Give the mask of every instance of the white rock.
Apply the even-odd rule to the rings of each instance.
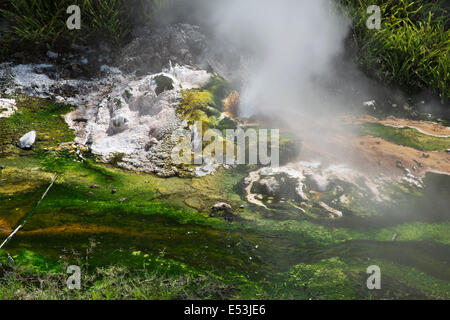
[[[0,118],[7,118],[9,117],[17,111],[15,99],[0,99]]]
[[[371,100],[371,101],[364,102],[363,105],[367,107],[374,107],[376,103],[376,102],[375,100]]]
[[[19,139],[19,147],[23,149],[29,149],[34,145],[36,138],[36,132],[34,131],[30,131],[32,132],[29,132]]]

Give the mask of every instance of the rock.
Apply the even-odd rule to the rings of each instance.
[[[121,203],[125,202],[127,199],[126,198],[122,198],[117,202]]]
[[[240,208],[240,209],[244,209],[245,207],[245,205],[241,205]]]
[[[280,188],[280,184],[279,183],[275,177],[269,177],[271,178],[266,178],[262,179],[254,184],[256,192],[257,193],[261,193],[270,196],[275,197],[279,195]]]
[[[164,75],[159,75],[154,78],[154,80],[157,85],[155,92],[158,96],[159,95],[165,91],[174,89],[174,80]]]
[[[222,202],[215,204],[212,208],[213,211],[228,210],[232,210],[232,208],[229,204]]]
[[[448,149],[447,148],[446,153],[450,154],[450,149]]]
[[[31,149],[35,142],[36,138],[36,132],[34,131],[30,131],[32,132],[29,132],[20,138],[19,143],[19,147],[23,149]]]
[[[101,187],[99,185],[95,184],[94,184],[89,187],[92,189],[98,189]]]
[[[376,110],[376,102],[375,100],[371,100],[371,101],[364,102],[363,105],[365,107],[369,107],[373,109],[374,110]]]
[[[405,169],[405,168],[402,162],[398,160],[396,162],[396,167],[400,169]]]
[[[210,217],[221,217],[225,220],[229,222],[232,222],[235,218],[232,211],[232,207],[228,204],[223,202],[221,202],[214,205],[211,212]]]
[[[111,191],[111,194],[116,194],[117,193],[117,189],[113,188]]]
[[[150,149],[158,144],[158,140],[157,139],[153,137],[153,139],[152,137],[148,143],[147,143],[145,147],[145,151],[150,151]]]
[[[114,117],[111,122],[113,130],[116,133],[123,131],[127,128],[127,125],[126,125],[128,121],[123,115],[118,115]]]
[[[329,206],[323,202],[320,202],[319,205],[334,216],[335,217],[342,217],[343,215],[341,211],[334,209]]]
[[[59,56],[59,54],[55,52],[51,51],[47,51],[47,53],[46,53],[49,58],[53,59],[57,59]]]
[[[428,158],[431,156],[427,153],[423,153],[422,156],[424,158]]]
[[[17,111],[16,102],[14,99],[0,99],[0,118],[7,118],[9,117]]]

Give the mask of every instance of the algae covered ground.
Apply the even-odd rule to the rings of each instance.
[[[448,212],[450,183],[448,176],[428,174],[420,191],[409,189],[400,185],[392,187],[393,203],[380,203],[367,210],[359,206],[351,207],[342,219],[325,219],[316,205],[301,211],[281,201],[263,208],[247,202],[242,182],[255,167],[240,166],[203,177],[168,178],[122,170],[111,164],[98,163],[93,155],[79,156],[75,147],[63,143],[70,142],[74,136],[62,117],[71,107],[40,99],[22,99],[18,105],[18,112],[10,119],[0,119],[2,141],[0,163],[3,168],[0,175],[0,234],[3,241],[19,223],[26,221],[25,225],[0,252],[0,299],[328,299],[450,299],[450,216]],[[429,142],[412,140],[409,131],[399,130],[382,138],[421,149]],[[371,291],[366,288],[367,268],[377,264],[382,270],[382,290]],[[38,133],[39,139],[33,150],[25,151],[18,148],[15,141],[32,126]],[[82,290],[69,290],[66,285],[67,277],[66,270],[69,265],[81,266]],[[235,209],[232,221],[210,216],[211,207],[218,202],[226,202]],[[38,208],[34,209],[38,200],[57,174],[56,182]],[[444,138],[429,146],[434,150],[445,148],[449,141]],[[369,127],[371,135],[379,127]]]

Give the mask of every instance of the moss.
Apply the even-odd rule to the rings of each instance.
[[[294,266],[287,272],[278,274],[272,281],[271,285],[264,290],[272,292],[275,297],[283,299],[342,299],[346,300],[355,299],[448,299],[450,286],[447,282],[428,275],[414,268],[378,259],[344,259],[337,257],[333,257],[310,263],[302,263]],[[368,290],[366,286],[368,275],[365,270],[371,265],[376,265],[380,267],[381,273],[381,290]]]
[[[160,76],[155,77],[155,81],[157,85],[157,87],[155,91],[157,95],[158,95],[165,91],[174,89],[173,82],[174,81],[170,78],[163,75],[158,75]]]
[[[206,114],[210,107],[215,107],[215,103],[211,92],[204,90],[200,90],[194,89],[192,90],[188,90],[182,91],[182,99],[180,104],[178,108],[178,112],[185,116],[189,120],[196,120],[196,117],[192,115],[199,111],[206,115]]]
[[[232,91],[232,85],[226,80],[222,78],[218,77],[213,77],[209,82],[204,88],[204,89],[210,91],[213,96],[216,108],[220,111],[223,112],[224,110],[223,101]]]
[[[61,104],[57,104],[50,101],[36,98],[25,98],[17,101],[18,111],[9,118],[4,118],[0,119],[0,157],[6,157],[21,154],[27,154],[33,151],[24,151],[17,147],[18,142],[21,136],[32,130],[36,131],[37,135],[36,142],[32,149],[37,150],[42,150],[42,149],[55,146],[63,142],[68,142],[73,141],[75,135],[65,122],[62,116],[73,110],[72,106]]]
[[[282,283],[277,289],[282,298],[287,299],[354,299],[358,297],[357,293],[355,289],[355,285],[345,273],[346,266],[344,262],[336,258],[325,259],[313,264],[302,263],[293,267],[286,273],[279,276],[283,278],[278,281]]]
[[[445,151],[450,148],[450,138],[436,137],[420,133],[420,132],[415,129],[409,128],[395,128],[377,123],[366,123],[358,126],[358,132],[362,135],[368,135],[378,137],[394,143],[424,151]]]
[[[12,255],[13,260],[15,265],[19,268],[22,274],[38,274],[55,273],[60,271],[60,265],[56,262],[46,259],[42,256],[32,251],[28,250],[23,250],[17,254]],[[12,263],[4,250],[0,250],[0,265],[9,265]]]

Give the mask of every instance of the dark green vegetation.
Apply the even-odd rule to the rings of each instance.
[[[424,151],[445,151],[450,149],[450,138],[436,137],[424,134],[413,128],[396,128],[383,125],[379,123],[366,123],[358,126],[358,132],[362,135],[368,135],[381,138],[388,141],[401,145],[410,147]]]
[[[36,0],[16,0],[0,7],[0,18],[6,19],[10,25],[5,37],[1,37],[0,46],[3,54],[14,54],[20,51],[28,51],[35,52],[36,48],[44,50],[70,48],[71,44],[85,45],[101,41],[105,41],[115,45],[122,44],[129,38],[133,27],[140,23],[156,21],[157,16],[173,1],[167,0],[103,0],[99,1],[93,0],[62,0],[58,1]],[[67,8],[72,5],[79,5],[82,13],[82,30],[69,30],[65,24],[69,16],[66,12]]]
[[[352,39],[358,49],[359,62],[368,74],[386,83],[401,87],[412,93],[420,89],[430,89],[439,95],[444,102],[450,98],[450,38],[448,5],[445,0],[439,1],[395,0],[384,1],[378,0],[340,0],[346,7],[349,15],[353,21],[353,35]],[[380,30],[371,30],[366,27],[366,22],[370,15],[366,12],[369,5],[377,5],[381,7],[382,25]]]

